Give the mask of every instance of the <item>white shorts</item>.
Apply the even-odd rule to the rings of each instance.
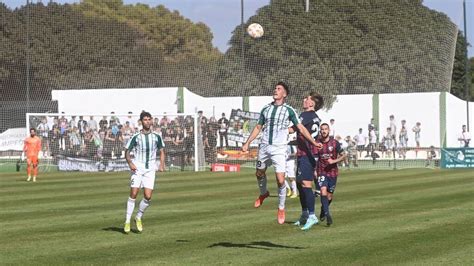
[[[281,145],[275,146],[277,145],[260,144],[258,153],[256,169],[265,169],[272,164],[275,168],[275,172],[280,173],[285,173],[286,167],[286,161],[287,145]]]
[[[149,169],[143,170],[137,169],[134,173],[132,172],[130,183],[130,187],[137,188],[143,188],[154,189],[155,177],[155,170]]]
[[[296,176],[296,160],[294,159],[288,159],[287,158],[286,163],[285,177],[290,178],[295,178]]]

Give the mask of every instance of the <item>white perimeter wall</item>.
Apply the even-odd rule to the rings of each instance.
[[[459,147],[460,145],[457,139],[462,131],[462,125],[467,125],[467,119],[466,102],[448,93],[446,98],[447,106],[447,134],[446,138],[448,147]],[[469,105],[469,110],[470,128],[471,136],[473,135],[472,132],[474,132],[474,104],[472,101]],[[471,141],[470,147],[474,147],[474,143]]]
[[[408,132],[408,146],[414,147],[416,145],[412,129],[418,121],[421,123],[421,134],[420,143],[422,147],[428,147],[432,145],[439,147],[440,143],[440,128],[439,97],[440,93],[411,93],[407,94],[381,94],[379,97],[379,113],[380,133],[386,133],[386,128],[390,126],[389,116],[394,114],[398,133],[401,127],[401,120],[406,120],[406,124]]]
[[[217,119],[219,119],[222,113],[226,113],[226,118],[229,118],[232,109],[242,109],[242,105],[243,97],[203,97],[192,92],[186,89],[185,88],[183,94],[184,100],[184,113],[194,113],[202,110],[205,117],[209,118],[213,116]]]
[[[348,136],[354,137],[358,133],[358,129],[362,127],[364,135],[368,133],[368,125],[372,116],[372,95],[338,95],[330,110],[323,109],[317,112],[323,123],[330,124],[329,120],[334,118],[335,122],[334,124],[335,134],[344,138]]]
[[[58,112],[64,112],[67,114],[79,113],[84,114],[92,114],[96,113],[103,114],[107,114],[113,111],[117,114],[125,114],[131,111],[135,114],[139,114],[143,110],[153,113],[177,113],[177,88],[142,88],[140,89],[106,89],[84,90],[52,90],[52,100],[58,100]]]
[[[78,90],[52,91],[52,99],[58,101],[58,111],[68,114],[80,113],[85,114],[108,114],[112,111],[118,114],[122,114],[132,111],[135,115],[144,110],[157,114],[166,112],[177,113],[177,97],[178,87],[171,88],[116,89]],[[379,94],[379,122],[380,134],[385,133],[385,128],[389,126],[389,115],[394,114],[397,125],[397,131],[400,130],[402,118],[406,120],[409,133],[409,146],[415,146],[414,134],[411,130],[417,121],[421,122],[421,145],[425,147],[432,145],[440,146],[439,93],[410,93],[406,94]],[[354,136],[360,127],[367,134],[367,126],[372,116],[372,95],[339,95],[330,110],[322,110],[318,112],[323,122],[328,122],[331,117],[335,119],[336,134],[344,137],[348,135]],[[184,89],[184,113],[194,113],[201,109],[208,118],[214,115],[218,119],[224,111],[229,119],[231,109],[242,109],[242,97],[217,97],[205,98]],[[466,124],[466,102],[459,99],[447,93],[447,147],[458,147],[457,137],[463,124]],[[249,98],[249,112],[260,112],[263,106],[273,101],[271,96],[258,96]],[[474,103],[470,103],[470,120],[471,132],[474,132]],[[293,106],[298,109],[302,106]]]

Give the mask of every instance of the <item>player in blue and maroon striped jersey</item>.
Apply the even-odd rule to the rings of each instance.
[[[317,172],[318,176],[318,184],[320,188],[321,196],[321,209],[320,220],[322,221],[326,218],[328,227],[333,223],[329,208],[330,203],[332,202],[333,196],[336,186],[338,174],[338,162],[343,161],[346,155],[342,148],[340,143],[335,139],[329,136],[330,128],[326,122],[320,125],[320,136],[318,140],[323,145],[321,149],[313,148],[313,154],[318,160]]]

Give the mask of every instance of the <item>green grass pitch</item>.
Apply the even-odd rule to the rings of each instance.
[[[252,207],[258,193],[253,171],[245,170],[239,173],[177,172],[159,174],[152,203],[144,217],[144,233],[121,234],[128,191],[128,173],[42,173],[37,183],[26,183],[24,173],[0,173],[0,264],[107,264],[112,265],[123,264],[152,265],[255,264],[315,265],[320,263],[365,265],[402,264],[474,264],[474,174],[472,170],[449,171],[428,169],[387,171],[343,171],[339,179],[334,201],[331,206],[334,220],[334,226],[318,225],[304,233],[290,223],[298,218],[300,211],[298,199],[287,199],[287,223],[279,226],[276,221],[277,198],[274,177],[268,179],[271,196],[258,210]]]

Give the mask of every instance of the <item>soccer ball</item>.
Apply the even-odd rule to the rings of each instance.
[[[263,28],[260,24],[256,23],[251,23],[247,28],[247,33],[253,38],[259,38],[263,36],[264,32]]]

